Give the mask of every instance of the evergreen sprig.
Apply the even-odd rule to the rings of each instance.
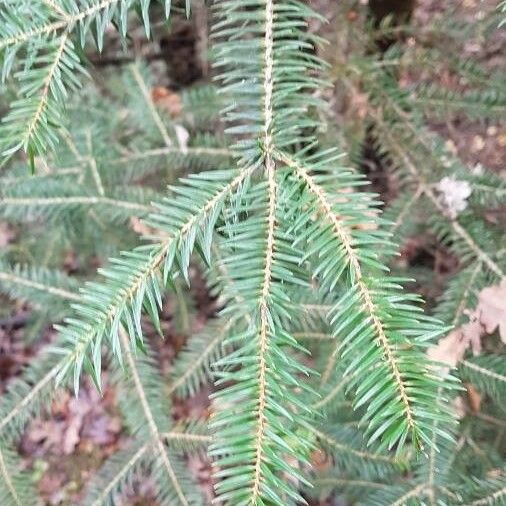
[[[86,75],[77,47],[84,48],[91,34],[100,52],[103,47],[106,30],[111,24],[117,27],[121,36],[125,38],[128,28],[128,13],[135,8],[139,10],[148,38],[150,34],[149,8],[152,0],[85,0],[78,2],[74,0],[38,0],[34,2],[23,0],[19,2],[4,1],[0,17],[0,62],[2,69],[2,82],[12,75],[17,82],[19,98],[12,103],[9,114],[3,118],[1,131],[2,141],[0,145],[3,157],[9,156],[22,149],[29,157],[33,170],[35,157],[55,150],[58,140],[58,130],[64,127],[64,111],[71,91],[75,91],[81,84],[80,75]],[[164,0],[165,16],[170,17],[171,0]],[[186,12],[190,11],[190,2],[186,1]],[[16,58],[20,54],[25,57]]]
[[[382,216],[381,203],[339,150],[316,140],[328,128],[321,90],[327,89],[326,65],[316,54],[321,41],[307,26],[324,20],[299,0],[221,0],[214,5],[213,58],[220,85],[183,92],[181,116],[169,119],[151,98],[149,69],[135,61],[113,84],[120,89],[106,98],[94,93],[80,95],[84,104],[68,104],[70,94],[78,96],[84,46],[92,37],[101,51],[107,27],[112,24],[125,39],[130,11],[137,10],[149,37],[149,0],[44,0],[33,4],[7,0],[0,16],[0,52],[4,77],[18,84],[19,100],[14,102],[2,125],[6,156],[24,149],[38,174],[29,180],[18,163],[1,180],[0,216],[18,225],[28,222],[36,237],[26,249],[43,267],[25,267],[24,252],[8,247],[0,267],[0,289],[10,297],[26,299],[36,312],[50,305],[49,317],[60,322],[52,351],[9,383],[0,405],[0,502],[19,506],[32,496],[30,481],[20,472],[12,448],[28,419],[50,403],[57,384],[78,390],[83,370],[101,387],[102,361],[112,373],[129,442],[106,462],[87,486],[83,504],[116,504],[121,490],[149,473],[159,504],[203,504],[202,496],[184,465],[186,453],[207,451],[213,461],[216,501],[227,504],[301,504],[311,495],[342,494],[367,504],[501,504],[504,498],[503,472],[494,475],[488,462],[471,483],[451,467],[476,447],[472,428],[457,436],[449,401],[455,396],[455,381],[426,358],[425,350],[452,325],[462,325],[480,290],[504,275],[504,253],[494,247],[502,235],[477,215],[487,204],[501,205],[505,186],[495,176],[470,173],[457,157],[448,153],[441,138],[425,127],[425,116],[438,109],[482,117],[501,112],[504,97],[493,90],[446,93],[437,88],[400,89],[389,67],[394,49],[379,62],[368,56],[344,68],[343,89],[355,94],[357,68],[368,99],[368,133],[403,192]],[[402,290],[408,280],[390,274],[388,264],[397,252],[396,243],[419,230],[415,209],[422,217],[431,206],[430,232],[461,260],[461,270],[450,282],[435,313],[441,321],[423,314],[420,298]],[[174,360],[167,378],[161,377],[141,315],[146,312],[158,333],[163,333],[159,315],[168,291],[184,313],[187,304],[180,287],[193,281],[192,262],[200,262],[219,311],[201,332],[191,336]],[[44,226],[67,228],[66,241],[74,246],[92,242],[94,254],[108,241],[114,254],[93,280],[76,292],[77,281],[54,270],[65,246],[48,244]],[[498,354],[463,359],[457,374],[496,404],[504,398],[505,373]],[[214,382],[210,421],[172,421],[170,399],[191,397],[209,382]],[[438,193],[438,182],[448,173],[474,187],[465,212],[451,216]],[[130,224],[147,242],[132,250],[132,237],[111,238]],[[473,83],[484,84],[480,72],[468,65],[462,69]],[[319,453],[330,461],[323,471],[312,465]],[[482,416],[484,423],[501,425],[494,412]],[[490,447],[490,461],[498,462],[499,448]],[[61,128],[67,115],[71,126],[67,134]],[[189,142],[177,137],[183,127]],[[226,137],[215,125],[225,123]],[[84,248],[78,261],[90,257]],[[172,6],[163,1],[167,17]],[[169,182],[165,197],[159,192]]]

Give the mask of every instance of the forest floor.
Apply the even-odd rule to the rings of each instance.
[[[46,505],[75,505],[82,494],[83,485],[98,468],[105,458],[120,449],[127,439],[117,408],[116,391],[108,384],[106,375],[101,396],[90,381],[84,379],[79,398],[65,390],[60,391],[51,407],[28,424],[19,443],[18,450],[27,469],[32,470],[32,478]],[[202,18],[202,12],[197,12],[196,21],[179,21],[171,34],[158,37],[158,45],[146,45],[145,52],[159,71],[159,85],[177,90],[195,81],[206,78],[209,70],[200,55],[204,43],[206,22]],[[12,378],[20,374],[24,365],[36,359],[40,349],[53,339],[54,331],[50,328],[45,329],[42,338],[29,342],[24,337],[24,324],[30,316],[30,307],[23,303],[2,299],[0,317],[0,393]],[[446,138],[449,145],[472,167],[482,164],[499,172],[506,157],[506,130],[495,125],[462,120],[458,122],[434,122],[431,127]],[[404,261],[420,262],[430,265],[436,279],[449,275],[455,267],[456,260],[449,257],[445,251],[431,249],[430,244],[423,237],[412,240],[417,244],[403,244]],[[165,372],[170,368],[171,360],[184,344],[186,337],[174,331],[172,308],[168,300],[162,318],[165,337],[163,341],[156,338],[160,368]],[[505,30],[496,39],[470,43],[465,49],[466,53],[487,65],[504,68]],[[207,418],[209,405],[208,390],[204,390],[187,401],[174,400],[173,418],[178,419],[194,416]],[[208,295],[204,285],[195,273],[195,282],[192,288],[197,310],[191,325],[192,330],[198,330],[214,311],[214,304]],[[122,499],[125,506],[156,506],[149,479],[132,485]],[[203,455],[189,460],[188,467],[201,485],[206,497],[212,498],[211,470],[208,460]],[[420,0],[414,14],[414,23],[424,24],[440,14],[450,0]],[[496,0],[462,0],[462,16],[471,22],[480,15],[480,11],[496,5]],[[14,231],[4,223],[0,222],[0,248],[17,240]],[[98,73],[102,65],[114,64],[115,55],[106,53],[95,61]],[[440,283],[422,288],[425,296],[433,300],[438,294]],[[324,14],[330,13],[332,0],[313,1]],[[454,83],[451,73],[440,75],[441,83],[451,87]],[[354,18],[354,3],[350,1],[350,23]],[[501,214],[489,218],[505,221],[504,209]],[[69,252],[68,271],[72,271],[72,252]],[[400,79],[411,79],[401,75]]]

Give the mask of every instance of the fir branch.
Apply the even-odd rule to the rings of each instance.
[[[169,147],[156,148],[140,152],[132,152],[118,158],[111,160],[111,165],[121,165],[148,158],[154,157],[174,155],[205,156],[220,157],[232,157],[234,153],[230,150],[225,148],[201,147],[189,146],[185,149],[175,146],[167,146]]]
[[[18,208],[45,209],[62,207],[61,216],[72,214],[102,221],[98,206],[115,209],[151,214],[145,222],[156,241],[112,259],[101,283],[88,283],[79,297],[63,288],[0,273],[0,283],[12,283],[54,298],[75,301],[75,315],[60,329],[58,349],[65,356],[37,381],[27,381],[0,424],[0,430],[11,425],[51,383],[73,368],[75,389],[82,369],[91,370],[98,383],[104,342],[120,362],[125,356],[140,409],[122,409],[136,443],[110,462],[108,480],[91,491],[96,503],[107,500],[145,464],[157,485],[158,503],[193,503],[173,453],[211,446],[210,455],[215,458],[217,501],[230,504],[290,504],[303,501],[301,493],[315,440],[332,453],[341,487],[369,482],[381,496],[377,504],[457,499],[437,471],[444,439],[449,437],[442,393],[446,387],[422,352],[428,341],[443,331],[439,323],[420,314],[417,296],[400,293],[402,280],[387,277],[379,254],[395,252],[372,195],[355,189],[363,183],[354,173],[330,166],[340,155],[318,150],[312,132],[321,131],[320,116],[308,110],[319,107],[323,83],[316,75],[323,65],[314,52],[316,39],[306,21],[317,18],[306,3],[295,0],[256,0],[246,5],[239,0],[218,3],[215,34],[217,67],[224,68],[222,92],[232,97],[225,108],[234,147],[220,148],[220,141],[178,149],[169,135],[170,125],[155,108],[143,70],[136,64],[130,68],[142,117],[148,108],[148,125],[123,131],[126,137],[102,134],[117,127],[120,117],[97,129],[68,142],[62,157],[72,171],[79,169],[84,192],[76,195],[23,195],[7,193],[0,206],[25,201]],[[182,429],[170,427],[166,393],[155,367],[147,367],[147,360],[134,361],[134,349],[143,346],[141,311],[145,309],[158,329],[162,295],[168,283],[179,288],[180,276],[189,282],[190,257],[195,249],[210,265],[211,253],[218,258],[208,272],[213,295],[220,294],[221,313],[215,329],[190,338],[187,349],[174,361],[168,393],[191,394],[215,371],[217,391],[213,396],[212,437],[192,423]],[[100,49],[106,26],[117,24],[124,36],[129,3],[122,0],[87,4],[84,18],[81,4],[65,14],[54,0],[44,0],[60,19],[43,21],[44,26],[67,23],[39,33],[29,51],[43,47],[44,40],[69,41],[79,32],[83,41],[92,23]],[[211,170],[182,181],[163,202],[148,207],[145,200],[108,192],[116,184],[156,173],[165,158],[184,169],[238,159],[238,171]],[[463,241],[479,264],[500,275],[499,260],[464,221],[445,218],[455,241]],[[365,406],[363,421],[324,419],[333,432],[320,429],[308,415],[335,410],[346,387],[356,392],[355,407]],[[324,360],[322,399],[317,400],[305,377],[314,373],[296,359],[307,352],[298,342],[311,338]],[[430,446],[427,475],[418,481],[425,464],[417,466],[398,488],[391,470],[408,465],[402,449],[407,441]],[[417,159],[393,136],[417,174],[406,177],[416,198],[439,199],[431,178],[419,171]],[[502,370],[478,364],[469,370],[486,378],[487,385],[502,383]],[[403,201],[390,232],[399,233],[415,202]],[[473,275],[455,310],[460,315],[478,280]],[[32,41],[28,31],[44,28],[33,23],[6,37],[21,36],[19,44]],[[364,450],[362,428],[367,422],[372,450]],[[131,3],[140,7],[148,31],[148,0]],[[149,136],[154,125],[165,145],[159,149]],[[397,457],[378,453],[387,447],[395,447]],[[499,198],[501,192],[489,192],[486,181],[480,191]],[[130,147],[122,146],[127,135],[137,137]],[[350,460],[356,473],[342,473]],[[385,487],[372,481],[384,476]],[[77,208],[95,207],[80,215]],[[403,163],[402,155],[385,142]],[[95,186],[88,196],[85,184]],[[436,207],[438,219],[445,211]]]
[[[301,306],[304,311],[309,312],[317,312],[321,314],[326,314],[332,309],[332,305],[326,304],[314,304],[302,303]]]
[[[3,281],[7,283],[12,284],[43,292],[53,296],[59,297],[71,301],[79,301],[80,297],[75,293],[56,287],[34,281],[26,277],[22,277],[14,272],[0,270],[0,282]]]
[[[373,453],[363,450],[358,450],[352,447],[342,443],[336,439],[330,434],[318,429],[315,425],[306,423],[303,425],[321,441],[326,445],[339,453],[345,454],[349,454],[362,460],[397,465],[402,465],[406,463],[403,460],[399,458]]]
[[[496,381],[506,383],[506,376],[502,374],[497,373],[492,370],[479,366],[479,365],[468,360],[464,360],[460,363],[464,366],[480,374]]]
[[[62,109],[70,91],[75,91],[79,85],[76,75],[85,72],[74,49],[69,32],[64,32],[59,38],[49,41],[47,55],[43,52],[37,53],[35,57],[27,59],[26,65],[27,69],[21,75],[20,80],[22,84],[22,97],[12,103],[11,109],[2,121],[2,143],[3,155],[8,157],[22,148],[28,155],[33,169],[35,155],[42,154],[47,146],[54,148],[58,139],[52,130],[62,124]]]
[[[40,35],[46,35],[57,31],[72,25],[77,22],[89,16],[93,15],[97,12],[108,7],[112,4],[119,2],[119,0],[103,0],[99,3],[62,21],[51,23],[35,28],[30,29],[7,38],[0,40],[0,50],[8,46],[13,45],[21,44]]]
[[[281,285],[293,281],[301,283],[294,268],[293,258],[279,223],[281,210],[275,171],[274,147],[276,143],[295,142],[287,138],[294,126],[288,124],[287,112],[302,113],[293,99],[275,88],[275,75],[289,87],[294,79],[311,87],[313,83],[300,77],[299,68],[285,75],[279,68],[275,49],[291,51],[295,46],[278,42],[277,37],[284,37],[281,27],[293,26],[290,36],[300,33],[296,18],[305,11],[303,3],[295,2],[291,6],[277,5],[271,0],[264,0],[254,4],[244,32],[254,35],[240,41],[240,51],[233,53],[227,41],[218,46],[218,60],[223,67],[230,63],[230,69],[224,72],[225,89],[238,96],[228,116],[232,124],[228,131],[232,134],[247,134],[247,138],[236,145],[242,156],[241,163],[247,165],[259,163],[263,167],[265,180],[250,190],[245,198],[258,203],[258,217],[253,213],[240,220],[233,218],[223,231],[229,235],[228,244],[232,251],[229,262],[232,280],[231,301],[237,300],[237,292],[245,300],[244,308],[232,303],[227,311],[239,310],[241,315],[246,314],[249,306],[252,317],[247,329],[230,338],[231,343],[240,342],[239,349],[216,363],[223,370],[218,373],[218,384],[233,383],[216,393],[216,407],[242,400],[235,413],[219,409],[212,424],[218,431],[218,438],[211,448],[211,455],[218,456],[216,477],[221,478],[216,487],[219,499],[228,502],[260,505],[266,502],[282,503],[288,500],[299,500],[299,493],[284,483],[281,473],[287,472],[296,479],[305,482],[299,470],[299,462],[305,462],[309,443],[294,434],[290,426],[304,416],[306,409],[292,391],[300,384],[293,375],[299,372],[308,372],[287,355],[283,348],[290,346],[297,349],[297,344],[284,328],[280,317],[285,311]],[[243,16],[241,2],[234,1],[223,3],[216,35],[229,33]],[[249,48],[255,51],[255,58],[250,58],[246,68],[241,68],[242,53]],[[249,89],[245,84],[259,67],[263,77]],[[229,454],[232,439],[245,449],[237,456]],[[281,108],[286,104],[282,114],[276,114],[275,103]],[[238,477],[237,470],[243,467],[249,470]],[[284,454],[294,459],[294,465],[285,461]],[[235,364],[242,364],[241,370],[234,372]],[[291,445],[288,440],[297,437],[297,444]],[[251,300],[250,290],[254,290],[255,298]],[[283,367],[277,364],[284,359]],[[284,401],[281,406],[276,399]]]
[[[20,460],[15,452],[3,446],[3,441],[0,450],[0,501],[3,506],[25,506],[34,502],[34,498],[36,498],[35,491],[32,486],[32,482],[30,472],[18,470],[15,474],[14,470],[20,468]]]
[[[461,361],[460,366],[460,372],[464,380],[468,381],[476,387],[479,391],[490,395],[500,406],[506,397],[506,368],[504,364],[504,357],[499,354],[491,354],[489,353],[467,359]]]
[[[478,261],[472,271],[468,281],[465,287],[461,292],[460,300],[456,309],[454,317],[451,323],[453,326],[457,325],[460,319],[464,312],[469,306],[469,298],[475,282],[476,278],[480,272],[482,268],[482,264]]]
[[[391,506],[404,506],[406,503],[406,501],[421,494],[422,497],[426,495],[425,493],[424,484],[421,484],[416,486],[392,502],[388,503]]]
[[[275,241],[274,237],[277,188],[274,176],[275,164],[273,157],[273,149],[271,128],[273,109],[272,103],[273,91],[273,71],[274,61],[273,54],[274,38],[273,34],[274,12],[274,5],[273,0],[265,0],[264,71],[263,91],[264,95],[263,116],[263,141],[265,153],[264,161],[268,186],[267,232],[264,262],[263,279],[259,303],[260,319],[260,325],[258,339],[258,379],[257,422],[255,440],[253,448],[254,454],[254,474],[251,493],[251,503],[256,505],[259,500],[262,475],[261,463],[265,458],[264,440],[267,422],[265,413],[267,393],[266,376],[267,372],[266,355],[269,345],[269,314],[268,300],[270,296],[272,279],[272,269]]]
[[[389,485],[383,483],[379,483],[370,481],[347,479],[343,479],[332,477],[319,477],[315,479],[314,484],[315,487],[325,487],[329,486],[341,488],[352,488],[379,489],[381,490],[387,488]]]
[[[82,170],[80,166],[70,167],[71,166],[59,169],[55,171],[50,170],[49,172],[42,174],[31,175],[11,177],[6,177],[0,178],[0,183],[4,188],[8,185],[18,185],[23,183],[36,181],[43,182],[46,180],[68,176],[76,176],[81,174]]]
[[[427,196],[444,219],[448,220],[450,226],[457,236],[461,238],[469,247],[477,258],[481,261],[493,272],[500,277],[504,277],[504,273],[497,263],[479,246],[457,220],[453,219],[448,219],[444,208],[440,202],[432,188],[418,170],[412,161],[409,156],[397,141],[393,137],[386,126],[381,123],[380,117],[374,114],[374,118],[381,127],[384,137],[388,139],[391,147],[403,161],[405,166],[418,182],[420,187],[425,195]]]
[[[304,167],[295,160],[283,153],[276,152],[280,159],[287,165],[293,169],[297,177],[302,180],[310,192],[315,196],[318,207],[322,215],[332,226],[339,243],[343,245],[362,303],[362,308],[364,312],[371,321],[377,337],[378,345],[382,348],[384,356],[395,382],[399,397],[403,405],[403,409],[409,430],[413,430],[415,426],[413,409],[405,388],[401,373],[381,320],[378,316],[376,306],[373,301],[373,297],[367,285],[364,281],[361,266],[356,251],[352,245],[353,241],[350,233],[345,227],[340,218],[334,212],[325,191],[319,186]],[[337,347],[332,355],[329,363],[322,378],[322,384],[327,380],[337,353]]]
[[[11,407],[10,411],[3,415],[0,424],[0,432],[9,426],[12,421],[18,418],[21,412],[25,409],[39,396],[40,392],[50,384],[55,378],[65,362],[64,358],[50,368],[44,376],[27,390],[27,394],[18,401]],[[52,297],[60,298],[69,301],[80,301],[80,297],[74,292],[46,284],[35,282],[28,275],[24,274],[24,276],[12,274],[11,272],[0,272],[0,279],[24,287],[37,292],[39,291]],[[25,272],[18,269],[16,272]],[[191,440],[191,435],[187,437]]]
[[[20,399],[2,419],[0,422],[0,433],[6,429],[12,422],[18,418],[21,412],[29,406],[36,399],[37,399],[41,391],[49,385],[56,377],[61,368],[64,364],[64,359],[55,364],[39,381],[29,388],[25,396]]]
[[[162,439],[172,443],[174,442],[179,443],[183,442],[184,443],[202,444],[205,445],[209,444],[212,440],[212,437],[206,434],[200,434],[188,433],[181,431],[171,431],[167,432],[163,432],[161,435]]]
[[[54,0],[42,0],[42,2],[53,10],[60,16],[65,19],[68,15],[68,13],[61,8]]]
[[[126,461],[122,460],[123,464],[118,470],[113,477],[108,479],[107,485],[93,501],[90,506],[100,506],[106,501],[108,496],[113,492],[122,481],[146,454],[150,449],[153,443],[148,441],[137,449]],[[102,473],[105,470],[101,469]]]
[[[96,186],[97,191],[100,197],[104,197],[105,193],[104,186],[100,174],[98,170],[96,159],[93,157],[92,134],[90,129],[87,129],[85,133],[86,140],[86,144],[88,152],[89,167],[94,181]]]
[[[11,499],[10,502],[8,497],[4,498],[4,500],[8,501],[8,505],[12,500],[12,503],[16,506],[23,506],[17,492],[10,474],[1,448],[0,449],[0,475]],[[0,493],[0,497],[4,496]],[[1,493],[1,487],[0,490]]]
[[[150,431],[155,442],[154,443],[176,493],[180,503],[186,506],[190,505],[176,475],[166,450],[162,442],[161,435],[156,424],[139,376],[134,358],[130,349],[129,340],[124,331],[119,331],[121,341],[125,352],[128,365],[133,378],[136,392],[138,396]]]
[[[502,430],[506,429],[506,421],[487,414],[479,412],[475,414],[476,418],[501,429]],[[473,414],[471,411],[469,414]]]
[[[493,505],[497,503],[500,504],[499,500],[500,501],[504,500],[504,497],[506,497],[506,486],[486,496],[466,504],[465,506],[482,506]]]
[[[0,202],[0,206],[25,207],[40,207],[81,206],[87,206],[102,205],[109,206],[136,212],[136,213],[147,214],[153,210],[152,207],[140,204],[135,202],[123,201],[107,197],[97,196],[73,196],[69,197],[26,198],[16,197],[4,197]]]
[[[323,341],[330,340],[335,340],[335,335],[334,337],[332,334],[321,332],[301,331],[299,332],[292,332],[292,336],[297,339],[321,340]]]
[[[69,35],[68,33],[64,33],[61,38],[52,63],[48,70],[47,75],[43,82],[43,86],[39,95],[38,104],[28,125],[26,132],[22,138],[21,144],[25,147],[29,145],[32,136],[45,110],[48,106],[49,95],[52,84],[58,69],[68,41]]]
[[[401,226],[404,220],[407,216],[413,206],[417,203],[423,192],[423,188],[419,186],[415,191],[412,198],[407,199],[404,206],[398,214],[396,220],[389,229],[389,231],[393,236],[395,233]]]
[[[353,377],[353,374],[350,375],[342,378],[331,388],[327,394],[320,399],[313,405],[313,409],[318,412],[327,405],[332,402],[339,393],[343,391],[346,386],[350,381]]]
[[[30,28],[27,30],[17,33],[10,37],[0,39],[0,51],[9,46],[23,44],[42,35],[48,35],[62,30],[69,29],[78,23],[86,19],[94,16],[101,11],[105,10],[121,1],[122,0],[103,0],[93,5],[89,6],[85,9],[69,15],[63,20],[47,23],[41,26]]]
[[[209,339],[207,333],[204,337],[208,339],[203,339],[199,336],[191,337],[187,348],[180,353],[173,367],[172,380],[168,388],[167,395],[180,392],[186,384],[190,394],[194,393],[200,384],[200,380],[199,376],[203,368],[208,369],[213,362],[217,360],[216,354],[218,349],[222,344],[235,321],[231,320],[218,328],[211,327],[215,334],[213,338]],[[198,341],[198,347],[194,351],[193,346]]]
[[[411,99],[413,103],[422,107],[437,115],[438,117],[456,112],[465,114],[472,118],[489,117],[493,117],[502,118],[506,112],[505,96],[498,90],[493,88],[489,89],[481,90],[472,89],[465,92],[456,92],[433,85],[423,85],[417,87],[416,92],[412,95]]]
[[[393,129],[389,127],[384,120],[382,111],[379,109],[369,108],[368,113],[381,133],[382,138],[389,148],[390,152],[398,156],[404,166],[417,183],[418,186],[434,205],[442,219],[448,223],[454,234],[466,244],[477,258],[499,277],[503,277],[504,273],[500,267],[477,243],[457,219],[450,218],[437,196],[433,187],[411,156],[395,138],[393,134]],[[382,86],[378,86],[378,80],[373,80],[367,82],[385,101],[410,134],[424,149],[428,156],[434,157],[434,146],[426,138],[427,134],[420,125],[414,123],[417,116],[406,112],[400,104],[403,100],[407,100],[405,94],[399,93],[393,98]],[[345,79],[345,85],[353,90],[353,85]],[[440,159],[435,161],[440,165]]]
[[[142,96],[148,108],[148,110],[164,142],[165,147],[169,148],[173,145],[169,135],[166,127],[160,116],[152,99],[146,84],[142,76],[138,65],[133,63],[129,68],[140,90]]]
[[[453,230],[468,246],[473,252],[478,260],[482,262],[493,272],[499,277],[504,278],[505,274],[498,264],[480,247],[460,223],[456,220],[451,220],[450,225]],[[435,195],[433,190],[425,187],[424,192],[429,198],[441,214],[444,215],[444,209],[440,202]]]
[[[80,4],[64,4],[69,13],[52,1],[48,5],[40,1],[34,5],[34,11],[26,23],[19,22],[26,17],[26,7],[22,2],[19,7],[13,3],[8,5],[0,24],[0,54],[2,58],[2,79],[9,74],[13,65],[19,65],[15,60],[16,53],[26,45],[24,68],[19,77],[22,92],[27,95],[12,104],[12,109],[4,120],[2,141],[4,146],[3,154],[6,158],[22,148],[27,153],[33,169],[34,157],[55,149],[58,139],[56,130],[61,127],[63,116],[62,111],[69,91],[75,91],[80,87],[79,73],[86,74],[74,49],[73,39],[79,37],[81,45],[84,46],[91,26],[95,26],[95,38],[98,48],[102,50],[106,28],[113,22],[124,38],[127,30],[129,8],[138,7],[144,23],[145,32],[148,37],[150,25],[148,9],[150,2],[145,0],[101,0],[87,0]],[[48,60],[45,50],[52,46],[57,42]],[[168,19],[171,5],[167,4],[165,14]],[[170,145],[170,138],[164,134],[164,141]],[[42,64],[46,71],[41,73]]]
[[[1,406],[0,434],[9,428],[11,424],[19,419],[23,420],[22,413],[30,408],[32,404],[38,400],[42,394],[52,383],[65,363],[65,358],[56,363],[51,355],[49,360],[39,359],[36,366],[30,366],[24,373],[23,378],[13,380],[9,385]],[[54,278],[56,274],[48,270],[38,269],[23,269],[18,267],[0,272],[0,279],[7,283],[23,288],[23,294],[30,295],[28,300],[38,302],[38,291],[49,297],[49,303],[54,302],[53,298],[60,299],[66,302],[80,301],[78,294],[67,289],[36,281],[41,278]],[[59,272],[55,279],[62,280],[72,288],[72,283]],[[54,393],[55,389],[51,388],[49,392]],[[9,394],[11,394],[12,402],[10,402]],[[29,292],[24,292],[27,287]],[[7,404],[7,410],[3,405]]]
[[[269,198],[267,222],[268,226],[266,243],[264,275],[261,291],[261,297],[259,302],[260,314],[260,324],[258,340],[258,383],[257,420],[256,440],[254,446],[254,475],[251,496],[252,504],[256,504],[260,493],[261,473],[261,464],[264,459],[263,441],[265,436],[266,426],[266,418],[265,414],[266,404],[266,376],[267,372],[266,355],[269,345],[268,299],[271,288],[271,274],[274,250],[274,238],[276,195],[276,184],[274,178],[274,164],[271,155],[267,154],[265,163],[267,172]],[[268,18],[267,24],[272,24],[272,2],[266,2],[271,4],[267,14]]]
[[[81,293],[84,304],[75,306],[83,321],[73,319],[68,321],[67,327],[60,327],[61,335],[73,345],[72,351],[62,351],[68,356],[59,377],[63,377],[70,366],[75,365],[75,377],[77,381],[84,359],[94,343],[95,350],[105,334],[111,340],[117,359],[122,360],[117,334],[119,323],[123,318],[130,332],[136,332],[133,336],[142,339],[140,328],[140,311],[142,299],[146,294],[149,298],[153,317],[157,312],[156,303],[161,304],[158,282],[155,274],[164,263],[164,279],[168,279],[169,273],[176,256],[176,250],[181,243],[189,244],[184,257],[180,257],[178,262],[183,275],[187,277],[189,258],[196,234],[196,228],[211,217],[207,225],[212,227],[217,217],[216,212],[226,197],[252,173],[255,167],[241,171],[231,179],[227,178],[224,182],[212,178],[212,190],[203,185],[200,195],[196,190],[207,182],[205,177],[189,179],[193,192],[188,198],[187,203],[192,212],[187,212],[183,219],[178,212],[174,221],[169,217],[165,218],[163,213],[167,208],[161,205],[162,215],[152,214],[149,223],[166,232],[163,236],[168,235],[162,242],[127,253],[113,264],[111,268],[102,272],[110,281],[114,280],[113,286],[100,287],[95,283]],[[126,278],[120,275],[127,266],[129,274]],[[95,366],[95,373],[99,382],[99,372]],[[101,299],[97,299],[97,289],[101,294]]]

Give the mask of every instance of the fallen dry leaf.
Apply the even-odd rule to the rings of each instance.
[[[101,396],[96,389],[87,382],[80,392],[79,398],[74,397],[70,392],[62,390],[57,395],[52,405],[50,415],[35,419],[29,426],[23,439],[24,453],[40,455],[69,455],[75,452],[78,447],[90,441],[96,446],[104,448],[115,443],[121,431],[121,424],[118,418],[108,413],[106,408],[110,399]]]
[[[485,288],[481,292],[478,297],[479,304],[476,311],[481,322],[488,334],[493,333],[498,327],[501,341],[506,344],[506,277],[500,284]]]
[[[468,402],[472,412],[475,414],[480,412],[481,403],[482,397],[481,395],[472,384],[466,382],[465,386],[467,393]]]
[[[437,345],[430,347],[427,352],[428,356],[431,360],[445,364],[451,367],[455,367],[457,364],[463,357],[469,345],[469,344],[463,331],[459,328],[451,332],[445,337],[440,339]]]
[[[134,232],[141,236],[156,236],[156,230],[149,226],[142,220],[137,217],[133,216],[134,217],[130,217],[130,226]]]
[[[310,455],[310,460],[312,468],[318,471],[324,471],[329,470],[332,465],[331,459],[329,457],[322,449],[317,449],[312,451]]]
[[[180,116],[182,109],[182,101],[180,95],[169,89],[161,86],[158,86],[151,89],[151,97],[154,103],[159,107],[164,110],[173,118]]]
[[[451,368],[456,366],[470,346],[475,356],[481,352],[481,340],[484,334],[491,334],[498,328],[502,342],[506,344],[506,303],[506,277],[500,284],[484,288],[478,296],[478,304],[475,310],[469,313],[469,322],[454,330],[439,340],[437,344],[429,348],[427,353],[430,359],[445,364]]]

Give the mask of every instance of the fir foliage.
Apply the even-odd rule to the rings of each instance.
[[[458,391],[456,379],[427,358],[426,349],[452,327],[465,323],[481,289],[504,277],[503,232],[483,218],[486,207],[504,204],[504,181],[490,173],[474,174],[425,123],[428,116],[464,114],[472,118],[500,118],[505,106],[497,75],[487,83],[484,71],[470,64],[452,63],[475,87],[460,93],[425,84],[401,89],[392,70],[405,55],[394,46],[380,58],[367,51],[368,42],[358,36],[362,55],[330,70],[318,54],[323,42],[309,26],[325,21],[305,2],[294,0],[219,0],[212,5],[212,55],[218,86],[197,86],[181,93],[181,111],[171,117],[156,104],[150,92],[154,82],[148,67],[137,60],[109,80],[106,94],[81,81],[87,75],[84,52],[92,41],[101,52],[110,25],[127,41],[130,27],[138,17],[148,38],[150,34],[150,0],[42,0],[35,2],[6,0],[0,13],[0,56],[4,80],[17,91],[1,126],[1,147],[8,170],[0,176],[0,217],[17,227],[24,248],[6,247],[0,262],[0,292],[11,298],[26,301],[34,312],[55,323],[58,334],[50,350],[9,383],[0,401],[0,503],[21,506],[33,497],[30,480],[20,468],[13,450],[29,419],[47,408],[58,387],[79,388],[83,373],[90,374],[99,389],[105,367],[116,390],[128,443],[106,461],[86,486],[83,505],[119,504],[121,492],[149,474],[158,504],[204,505],[200,490],[184,463],[188,454],[207,452],[213,462],[216,502],[233,505],[302,504],[310,497],[347,497],[361,504],[503,504],[505,471],[500,470],[506,374],[498,345],[477,357],[465,357],[454,374],[475,387],[486,399],[481,421],[499,432],[481,468],[471,471],[468,457],[483,438],[466,413],[457,431],[452,406]],[[325,100],[331,78],[352,96],[367,95],[367,133],[401,191],[386,209],[354,164],[360,145],[345,132],[338,137],[351,153],[348,158],[336,144]],[[412,281],[389,271],[401,243],[424,228],[459,260],[459,272],[449,281],[432,317],[423,313],[421,298],[402,288]],[[192,333],[188,321],[182,326],[190,336],[171,364],[168,378],[160,374],[152,339],[146,336],[147,320],[163,336],[160,314],[168,298],[184,314],[191,305],[181,291],[194,280],[194,265],[200,265],[218,309],[202,331]],[[210,420],[172,420],[171,403],[192,396],[212,383]],[[473,190],[464,210],[456,213],[442,200],[438,185],[446,175],[468,183]],[[76,250],[78,266],[89,265],[94,256],[109,259],[79,291],[80,277],[61,273],[61,259],[69,246]],[[166,19],[171,11],[171,1],[161,2]],[[323,467],[314,462],[318,453],[328,461]],[[189,15],[191,2],[179,5]],[[145,237],[140,247],[133,232]],[[36,173],[28,177],[26,161]],[[434,52],[417,59],[426,63]]]

